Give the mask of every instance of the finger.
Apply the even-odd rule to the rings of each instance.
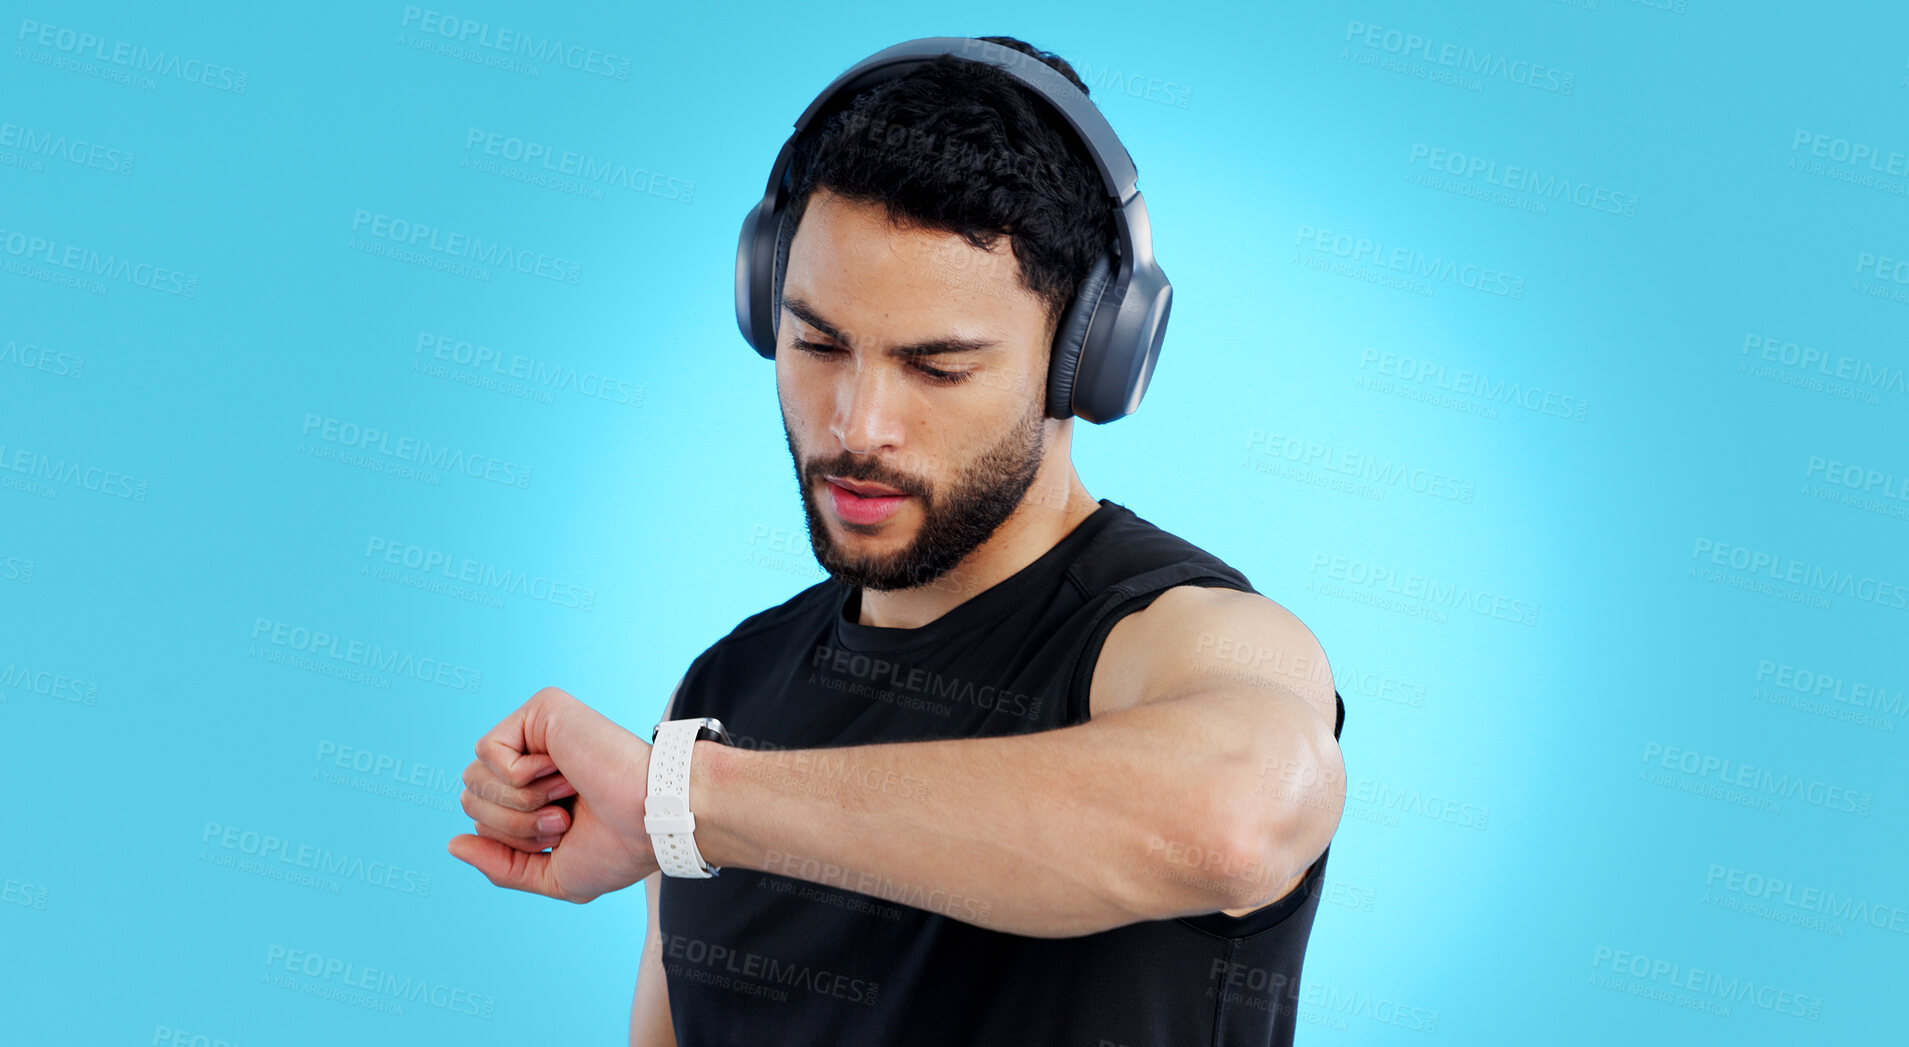
[[[452,838],[447,847],[449,853],[477,869],[494,885],[554,897],[558,896],[549,876],[550,855],[514,849],[494,839],[472,835],[461,835]]]
[[[512,787],[523,787],[535,779],[550,772],[556,765],[550,753],[546,735],[553,703],[575,700],[556,688],[545,688],[480,738],[475,748],[475,755],[501,780]]]
[[[557,769],[554,760],[548,753],[526,753],[512,747],[512,743],[488,734],[478,742],[476,756],[496,778],[514,787],[521,787]]]
[[[498,779],[482,761],[474,761],[466,767],[462,780],[467,788],[489,802],[522,811],[533,811],[546,805],[552,800],[575,794],[575,790],[561,774],[550,775],[535,781],[524,787],[516,787]]]
[[[562,772],[553,766],[544,774],[535,779],[526,787],[526,791],[539,791],[550,800],[577,795],[577,791]]]
[[[564,834],[555,834],[530,838],[522,837],[502,832],[480,824],[473,826],[475,835],[497,840],[519,850],[534,852],[553,848],[562,842]]]
[[[465,813],[478,823],[515,836],[533,838],[544,835],[560,834],[570,827],[570,814],[560,806],[545,806],[529,811],[519,810],[493,803],[467,788],[460,795],[460,803]]]

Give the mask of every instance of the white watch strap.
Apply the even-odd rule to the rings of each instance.
[[[662,873],[672,877],[711,878],[719,871],[705,862],[694,841],[695,819],[689,808],[688,787],[691,758],[695,744],[705,727],[726,740],[726,731],[715,717],[670,720],[656,726],[649,765],[645,823]]]

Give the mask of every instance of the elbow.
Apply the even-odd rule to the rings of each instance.
[[[1150,826],[1133,845],[1137,860],[1118,877],[1103,886],[1110,903],[1124,915],[1123,923],[1167,919],[1210,912],[1237,904],[1233,899],[1254,889],[1253,879],[1261,874],[1258,855],[1260,836],[1256,831],[1235,831],[1239,823],[1230,816],[1230,805],[1198,803],[1165,826]]]
[[[1282,897],[1288,884],[1315,862],[1330,842],[1343,812],[1347,778],[1339,749],[1328,728],[1283,733],[1286,742],[1252,766],[1239,765],[1206,781],[1186,809],[1173,812],[1168,827],[1152,826],[1136,849],[1142,857],[1133,873],[1108,886],[1109,897],[1134,920],[1160,919],[1223,910],[1252,909]]]
[[[1256,797],[1234,785],[1216,785],[1218,795],[1197,806],[1199,817],[1177,819],[1172,827],[1149,832],[1133,874],[1117,885],[1116,902],[1132,921],[1164,919],[1253,906],[1269,901],[1290,876],[1280,876],[1292,842],[1287,819],[1269,812],[1264,796]]]
[[[1224,823],[1233,826],[1217,845],[1226,856],[1226,867],[1243,872],[1225,881],[1231,891],[1224,903],[1227,908],[1252,908],[1282,898],[1288,885],[1310,867],[1328,847],[1342,817],[1346,793],[1346,775],[1341,751],[1329,731],[1306,731],[1282,756],[1268,757],[1250,789],[1234,788],[1234,794],[1249,793],[1248,802],[1234,806]]]

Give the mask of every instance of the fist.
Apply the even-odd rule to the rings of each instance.
[[[562,690],[546,686],[477,741],[474,760],[463,773],[462,809],[475,821],[475,833],[455,836],[448,842],[449,853],[479,870],[495,885],[581,903],[635,883],[658,869],[644,821],[650,745]],[[569,810],[552,802],[576,797]]]

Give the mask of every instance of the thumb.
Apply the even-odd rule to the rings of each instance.
[[[483,873],[493,885],[556,898],[561,897],[550,873],[551,855],[542,852],[532,853],[519,850],[494,839],[470,834],[462,834],[452,838],[447,847],[448,852]]]

